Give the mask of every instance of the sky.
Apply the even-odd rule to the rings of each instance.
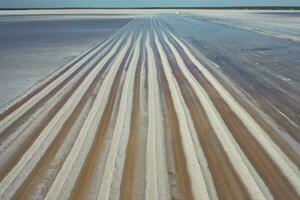
[[[189,6],[243,6],[300,6],[300,0],[0,0],[0,8],[15,8],[38,7],[161,7],[172,6],[176,7]]]

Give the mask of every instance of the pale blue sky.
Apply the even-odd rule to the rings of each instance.
[[[0,7],[146,7],[153,6],[157,7],[162,6],[249,6],[300,6],[300,0],[0,0]]]

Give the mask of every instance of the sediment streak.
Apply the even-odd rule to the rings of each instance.
[[[76,198],[75,194],[80,193],[82,199],[111,199],[142,196],[146,199],[167,199],[189,196],[194,199],[224,199],[235,196],[234,191],[242,199],[269,199],[287,196],[291,199],[298,199],[300,194],[300,181],[299,164],[292,161],[284,151],[272,141],[267,130],[258,123],[239,102],[244,100],[237,94],[233,94],[227,90],[230,84],[224,86],[197,57],[196,53],[190,50],[185,41],[177,36],[160,17],[148,17],[135,19],[40,84],[32,92],[27,94],[1,112],[0,131],[0,199],[18,198],[23,199],[57,199]],[[255,149],[268,158],[276,171],[263,170],[266,166],[253,161],[248,152],[239,142],[247,136],[240,135],[241,140],[236,139],[237,133],[231,128],[230,120],[222,118],[227,115],[226,110],[234,115],[235,123],[250,133],[259,148]],[[210,146],[200,144],[212,142],[212,137],[219,150],[227,158],[217,161],[226,164],[227,168],[232,170],[232,177],[220,177],[212,163],[214,156],[209,153]],[[125,180],[145,182],[144,190],[131,189],[140,183],[122,182],[125,164],[128,157],[135,167],[127,175]],[[183,146],[181,166],[186,166],[186,173],[176,166],[172,166],[173,153]],[[167,142],[166,130],[174,130],[169,127],[171,123],[178,124],[180,138]],[[211,127],[211,131],[205,132],[196,124],[197,114],[201,109],[207,123],[205,127]],[[130,145],[130,151],[126,151],[133,130],[136,138],[145,138],[145,145]],[[190,183],[192,194],[182,194],[183,189],[179,174],[186,174],[185,181]],[[176,117],[172,118],[173,122],[164,118],[167,107],[166,101],[174,107]],[[139,112],[143,120],[135,119],[138,128],[131,127],[133,114]],[[135,98],[145,99],[139,102],[138,108],[145,108],[133,113]],[[139,156],[139,152],[145,152],[144,165],[137,165]],[[241,185],[233,190],[226,182],[233,182]],[[137,90],[144,90],[142,98],[133,96]],[[275,174],[273,182],[270,186],[266,177]],[[216,98],[221,99],[222,104],[226,109],[221,109]],[[285,183],[284,189],[273,190],[280,187],[281,181]],[[167,151],[166,143],[172,146],[173,151]],[[212,134],[209,140],[202,136],[206,134]],[[214,186],[224,183],[222,188]],[[95,179],[92,174],[99,174]],[[193,106],[198,112],[193,112]],[[148,123],[142,123],[145,118]],[[47,169],[52,173],[47,175]],[[145,77],[136,79],[140,75]],[[121,187],[128,189],[122,191]]]

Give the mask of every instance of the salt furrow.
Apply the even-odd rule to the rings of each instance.
[[[2,195],[9,186],[9,185],[13,183],[19,186],[28,175],[42,156],[57,134],[64,123],[71,114],[89,86],[99,72],[112,55],[116,52],[124,38],[123,36],[115,45],[112,49],[110,53],[106,55],[106,57],[101,60],[97,66],[93,69],[80,86],[68,100],[62,108],[57,114],[49,123],[48,125],[31,146],[24,154],[21,159],[17,164],[3,180],[0,184],[0,195]],[[23,179],[16,182],[15,179]],[[16,186],[13,187],[16,188]]]
[[[119,46],[121,49],[121,51],[116,58],[112,64],[110,70],[106,76],[104,80],[98,93],[93,106],[80,132],[78,137],[75,142],[73,147],[68,156],[51,187],[45,199],[49,199],[66,198],[68,197],[75,183],[75,181],[79,174],[86,157],[94,138],[99,124],[105,108],[113,81],[114,78],[117,72],[118,68],[128,49],[132,39],[132,35],[127,41],[124,47]]]
[[[102,42],[48,78],[30,94],[0,113],[0,167],[1,173],[0,200],[26,198],[53,200],[60,199],[142,199],[153,200],[184,199],[255,199],[259,200],[281,198],[297,199],[300,194],[300,171],[287,150],[279,147],[271,138],[264,125],[260,126],[261,121],[247,109],[247,104],[232,94],[231,85],[225,87],[207,67],[203,65],[189,47],[160,16],[136,18]]]
[[[6,137],[4,141],[1,141],[0,150],[0,159],[1,161],[1,156],[6,156],[6,155],[5,151],[9,151],[9,148],[7,148],[10,144],[14,149],[12,142],[16,143],[16,137],[18,141],[22,141],[23,138],[27,136],[26,132],[32,132],[33,128],[38,126],[39,125],[38,121],[41,120],[48,115],[49,112],[56,104],[62,98],[85,73],[92,67],[97,64],[96,62],[103,56],[111,49],[114,43],[111,40],[111,46],[110,44],[103,48],[92,61],[91,61],[74,77],[65,85],[57,92],[55,96],[51,97],[51,100],[46,102],[43,106],[43,107],[37,110],[37,113],[34,113],[31,117],[32,120],[27,121],[11,133],[10,133],[8,137]],[[39,118],[36,120],[33,118]],[[117,40],[117,38],[114,39]],[[38,111],[41,110],[43,111]]]
[[[212,176],[209,168],[208,163],[203,150],[199,142],[197,131],[193,125],[193,121],[191,115],[187,115],[188,119],[189,125],[191,128],[191,134],[194,145],[199,163],[203,172],[203,175],[205,179],[210,194],[210,198],[215,199],[219,198],[218,197],[216,189],[214,185]],[[165,31],[164,29],[160,27],[160,24],[161,20],[156,20],[157,28],[157,30],[161,32],[162,35],[163,33],[164,35]],[[190,111],[186,106],[185,111],[186,113],[190,113]],[[164,42],[166,41],[164,40],[163,40]]]
[[[223,99],[230,107],[236,115],[240,118],[243,123],[265,150],[269,155],[272,159],[278,166],[282,172],[289,180],[294,187],[298,194],[300,195],[300,173],[298,168],[286,155],[272,140],[269,136],[256,122],[250,115],[233,97],[207,69],[201,64],[191,52],[186,45],[182,42],[176,37],[175,37],[173,33],[169,31],[170,34],[174,39],[183,49],[185,53],[188,57],[195,65],[207,80],[211,83],[221,96]]]
[[[61,99],[65,95],[74,87],[78,80],[82,79],[83,74],[87,73],[88,70],[92,70],[91,67],[96,67],[99,59],[109,52],[118,39],[118,37],[114,37],[107,40],[111,42],[107,46],[103,47],[100,52],[98,52],[96,56],[77,74],[64,86],[49,100],[31,116],[29,120],[28,120],[15,130],[7,136],[2,139],[0,146],[0,161],[2,157],[7,157],[8,154],[6,152],[12,151],[11,148],[14,149],[18,148],[19,144],[23,141],[28,137],[28,133],[31,132],[40,125],[39,121],[42,121],[50,112],[53,108]]]
[[[156,95],[155,90],[157,89],[156,83],[154,86],[155,77],[156,73],[155,72],[154,56],[152,51],[150,48],[149,36],[147,34],[146,43],[146,48],[148,56],[148,125],[147,134],[146,157],[146,184],[145,199],[158,199],[158,194],[157,183],[158,181],[157,172],[156,145],[156,134],[162,134],[162,129],[156,124],[159,119],[156,119],[158,116],[156,109],[160,112],[160,105],[155,105],[157,104],[156,99]]]
[[[170,89],[176,112],[178,116],[180,127],[180,131],[182,135],[182,139],[185,155],[187,159],[187,163],[188,169],[192,184],[192,189],[193,193],[195,199],[210,199],[210,194],[208,193],[208,189],[206,184],[204,178],[200,165],[199,165],[195,150],[193,147],[193,142],[191,136],[191,127],[189,127],[189,123],[186,116],[185,109],[186,105],[185,104],[177,82],[176,82],[175,78],[172,74],[171,68],[167,59],[167,56],[164,51],[155,33],[155,43],[158,49],[161,59],[163,67]]]
[[[90,59],[97,53],[107,45],[109,45],[115,39],[119,36],[120,32],[115,33],[112,37],[110,37],[89,53],[73,66],[48,85],[41,91],[37,94],[35,95],[19,107],[14,111],[5,117],[0,121],[0,134],[8,127],[17,119],[25,113],[33,106],[46,96],[60,84],[68,77],[75,72],[78,68],[82,67],[83,64]]]
[[[155,135],[155,138],[152,138],[155,144],[153,147],[150,143],[148,148],[155,148],[156,171],[157,181],[157,192],[159,199],[163,200],[164,199],[170,199],[170,189],[169,176],[167,167],[166,148],[165,143],[166,145],[165,130],[163,124],[162,108],[160,100],[160,96],[157,70],[158,66],[155,61],[155,57],[150,45],[150,35],[154,33],[155,27],[153,23],[155,16],[151,16],[149,19],[148,32],[148,37],[145,44],[145,48],[148,54],[148,74],[152,69],[153,71],[151,76],[155,76],[151,79],[155,82],[153,84],[154,89],[152,94],[154,95],[154,100],[156,111],[152,110],[151,112],[155,112],[156,116],[152,119],[152,117],[148,116],[148,121],[152,120],[156,120],[155,125],[156,129],[155,133],[151,130],[148,123],[148,133],[147,138],[150,134]],[[149,78],[148,80],[148,91],[150,85]],[[150,97],[150,93],[148,93],[148,98]],[[150,110],[148,106],[148,114]],[[146,150],[147,152],[148,144]],[[150,74],[147,76],[150,77]]]
[[[265,193],[269,193],[266,187],[261,189],[254,177],[251,173],[248,166],[248,162],[245,162],[246,157],[242,155],[242,151],[237,144],[233,138],[231,133],[213,104],[204,88],[202,87],[190,72],[179,54],[176,50],[174,46],[170,43],[165,34],[163,32],[163,37],[165,42],[167,43],[175,57],[176,60],[182,72],[190,83],[193,88],[203,107],[210,121],[213,128],[230,159],[233,166],[243,182],[249,191],[252,198],[257,199],[265,199]]]
[[[130,127],[125,124],[130,124],[131,116],[133,92],[134,81],[134,77],[137,65],[140,52],[140,48],[141,36],[139,35],[134,48],[134,52],[131,63],[126,74],[125,80],[122,92],[118,114],[113,134],[110,151],[109,151],[104,172],[100,186],[99,191],[98,200],[102,200],[109,199],[111,182],[112,182],[113,174],[117,157],[118,149],[120,142],[121,134],[125,134],[125,135],[129,134]]]

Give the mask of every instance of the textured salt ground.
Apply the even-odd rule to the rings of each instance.
[[[261,114],[260,107],[255,104],[248,94],[236,88],[232,80],[225,77],[221,67],[204,58],[175,32],[169,20],[162,16],[151,16],[133,20],[109,37],[102,43],[49,81],[41,88],[6,110],[2,111],[0,125],[0,135],[2,139],[0,156],[5,159],[1,166],[0,196],[4,199],[16,198],[29,199],[67,199],[117,199],[121,198],[146,199],[169,199],[174,198],[203,199],[299,199],[299,169],[300,161],[299,156]],[[39,118],[45,121],[41,124],[37,122]],[[135,143],[137,138],[143,145]]]

